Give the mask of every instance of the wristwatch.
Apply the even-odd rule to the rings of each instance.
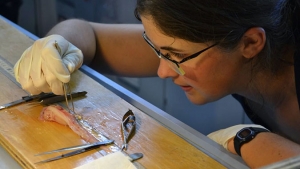
[[[263,128],[251,127],[246,127],[237,132],[237,133],[234,139],[234,146],[235,150],[240,157],[241,155],[241,154],[240,150],[242,145],[251,141],[258,133],[263,132],[269,132],[269,130]]]

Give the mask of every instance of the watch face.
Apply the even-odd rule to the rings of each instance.
[[[246,128],[242,130],[236,135],[242,139],[246,139],[247,137],[252,136],[252,132],[254,132],[250,129]]]

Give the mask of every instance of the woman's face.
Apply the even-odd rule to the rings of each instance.
[[[196,104],[203,104],[217,100],[229,94],[236,93],[241,87],[245,78],[245,74],[243,64],[245,64],[245,60],[237,50],[230,52],[223,52],[216,46],[215,46],[202,53],[198,56],[179,65],[186,73],[182,76],[176,73],[169,65],[167,60],[161,59],[157,74],[161,78],[172,78],[174,83],[181,87],[181,88],[186,94],[190,101]],[[150,41],[154,44],[155,48],[165,55],[168,53],[173,60],[179,61],[188,56],[206,48],[213,44],[194,43],[181,39],[170,37],[162,33],[155,25],[150,17],[141,17],[145,30],[146,34]]]

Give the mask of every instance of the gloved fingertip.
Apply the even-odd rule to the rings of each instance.
[[[68,62],[67,67],[70,73],[73,73],[75,70],[75,65],[71,63],[69,63]]]
[[[22,88],[25,90],[31,95],[37,95],[41,93],[41,91],[32,89],[26,89]]]
[[[64,95],[64,93],[63,89],[59,90],[52,90],[52,92],[56,95]]]

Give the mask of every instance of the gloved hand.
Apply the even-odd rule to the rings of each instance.
[[[208,135],[207,135],[208,137],[224,147],[224,148],[228,150],[228,141],[232,138],[237,134],[237,132],[246,127],[251,127],[264,128],[264,129],[266,128],[260,125],[252,124],[239,124],[241,125],[236,125],[228,128],[219,130],[211,133]]]
[[[17,62],[14,67],[14,71],[16,80],[22,85],[22,88],[32,94],[38,94],[42,92],[52,92],[55,94],[60,95],[64,94],[63,89],[63,83],[68,83],[70,80],[70,74],[76,70],[82,65],[83,61],[83,55],[80,49],[79,49],[59,35],[53,35],[37,40],[32,46],[25,50],[21,57]]]

